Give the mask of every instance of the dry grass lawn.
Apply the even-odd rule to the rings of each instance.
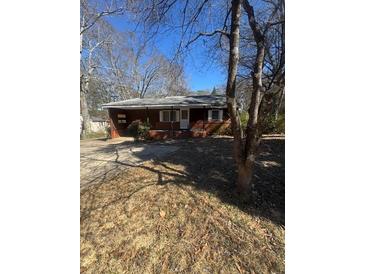
[[[284,273],[284,137],[267,137],[262,144],[261,155],[257,162],[256,173],[251,203],[245,202],[233,194],[235,173],[231,155],[232,139],[198,139],[181,141],[179,151],[162,159],[152,159],[139,166],[130,167],[113,179],[81,190],[81,273]]]

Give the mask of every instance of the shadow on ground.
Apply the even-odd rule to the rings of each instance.
[[[90,159],[91,168],[103,171],[98,164],[108,167],[95,184],[87,185],[81,189],[80,206],[81,215],[80,232],[81,273],[284,273],[284,137],[271,137],[263,140],[255,171],[251,202],[246,202],[234,194],[236,172],[232,157],[232,138],[216,138],[173,140],[160,142],[135,143],[131,140],[120,143],[105,143],[99,146],[90,148],[82,157]]]
[[[223,202],[236,206],[244,211],[267,218],[280,225],[284,225],[285,219],[285,142],[284,137],[263,138],[260,149],[260,154],[256,161],[250,202],[245,201],[235,193],[235,180],[237,175],[232,156],[232,138],[215,138],[193,139],[142,142],[127,141],[120,144],[111,144],[94,151],[100,153],[115,153],[115,158],[111,162],[126,168],[133,168],[137,167],[145,169],[157,175],[156,185],[172,184],[181,185],[190,185],[200,191],[204,191],[216,196]],[[125,159],[121,160],[118,151],[138,147],[131,153],[140,161],[133,163]],[[169,147],[173,147],[169,153],[156,153],[156,149],[169,151]],[[145,164],[146,160],[154,165]],[[179,148],[176,152],[175,146]],[[176,166],[181,168],[172,168]],[[167,176],[169,179],[163,178]]]

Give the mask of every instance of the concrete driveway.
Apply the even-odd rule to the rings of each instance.
[[[158,159],[174,152],[179,148],[173,140],[169,141],[146,143],[142,143],[134,142],[133,138],[123,137],[105,141],[100,139],[94,140],[80,140],[80,187],[82,189],[91,185],[100,183],[121,175],[126,168],[139,165],[144,162],[153,159]]]

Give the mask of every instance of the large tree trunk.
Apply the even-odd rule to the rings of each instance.
[[[82,137],[85,138],[91,131],[91,120],[90,118],[88,104],[87,99],[87,95],[89,91],[89,86],[90,76],[92,76],[88,73],[85,78],[87,79],[83,80],[85,81],[81,80],[80,87],[80,103],[81,115],[83,120],[83,124]],[[84,77],[80,78],[83,79],[83,78]]]
[[[83,43],[83,35],[85,20],[85,16],[83,15],[82,17],[80,31],[80,61],[82,57]]]
[[[94,68],[93,64],[92,59],[93,50],[96,48],[95,47],[89,51],[88,62],[88,68],[87,73],[86,75],[82,75],[80,83],[80,105],[81,113],[83,120],[83,124],[82,137],[85,138],[91,131],[91,122],[87,100],[87,95],[89,92],[90,81]]]
[[[236,78],[238,65],[239,55],[240,22],[241,11],[240,0],[232,0],[232,14],[231,19],[230,42],[229,60],[228,67],[228,74],[226,90],[227,105],[231,121],[231,126],[234,139],[233,148],[233,153],[236,164],[238,168],[239,173],[238,178],[242,177],[241,173],[244,171],[241,169],[242,163],[243,142],[242,141],[243,134],[240,119],[239,113],[237,109],[236,94]],[[238,179],[237,184],[238,190],[241,190],[239,181]]]
[[[81,89],[80,96],[80,104],[81,114],[83,121],[82,137],[85,138],[91,131],[91,121],[89,113],[88,108],[86,93],[82,90]]]
[[[248,193],[250,189],[256,153],[260,143],[260,139],[261,135],[259,123],[260,119],[259,114],[259,110],[263,95],[262,78],[262,72],[265,53],[264,41],[264,37],[259,28],[255,19],[254,10],[247,0],[243,0],[242,3],[243,7],[247,13],[250,27],[253,33],[257,49],[254,70],[252,74],[253,86],[253,90],[250,103],[248,124],[246,130],[246,135],[242,157],[238,167],[238,174],[237,187],[239,192]]]

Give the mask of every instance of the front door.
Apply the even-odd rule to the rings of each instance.
[[[188,129],[189,127],[189,108],[181,108],[180,111],[180,129]]]

